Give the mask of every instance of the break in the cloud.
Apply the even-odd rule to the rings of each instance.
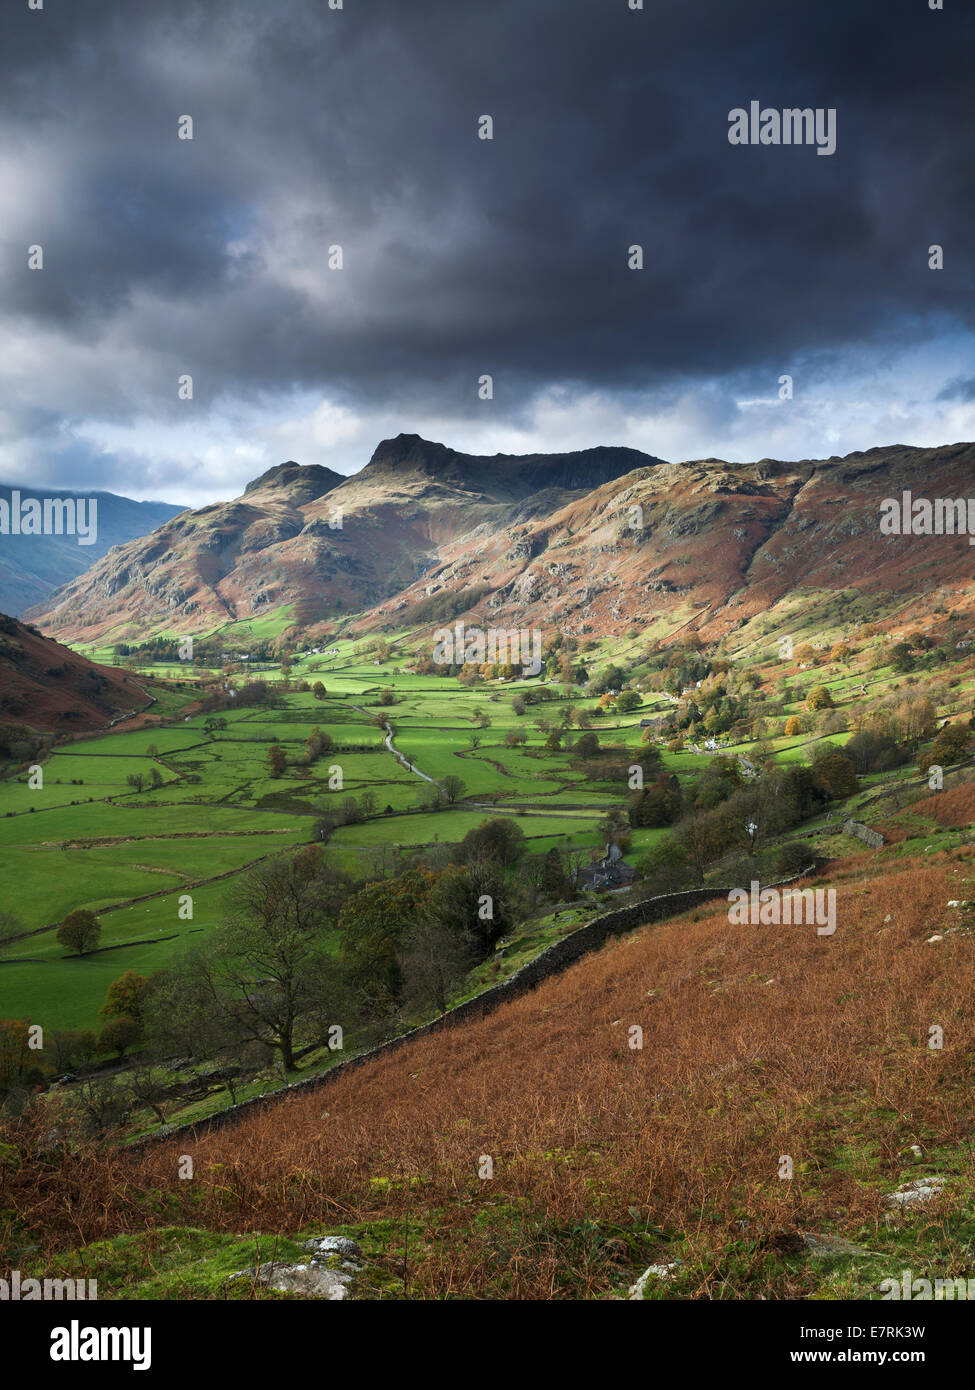
[[[248,479],[286,456],[353,472],[381,438],[406,429],[484,454],[626,443],[664,457],[810,457],[898,441],[929,445],[972,436],[973,305],[970,51],[975,15],[961,4],[933,12],[920,0],[826,0],[803,8],[766,0],[690,0],[633,11],[625,0],[345,0],[341,11],[314,0],[251,7],[236,0],[47,0],[42,11],[7,12],[0,72],[0,310],[6,348],[0,366],[0,476],[196,502],[238,491]],[[754,99],[767,106],[836,107],[838,150],[730,146],[727,112]],[[44,246],[44,271],[27,270],[27,246]],[[494,141],[476,139],[481,114],[495,118]],[[477,400],[476,380],[491,373],[495,399]],[[180,374],[193,375],[194,400],[176,399]],[[645,269],[627,269],[626,249],[643,245]],[[944,246],[945,269],[928,269],[928,246]],[[193,116],[194,140],[177,139],[178,117]],[[792,402],[777,399],[783,373],[796,383]],[[344,269],[328,268],[332,245],[343,246]]]

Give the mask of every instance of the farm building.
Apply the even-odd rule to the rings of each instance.
[[[576,882],[578,887],[595,889],[601,891],[628,886],[636,877],[634,869],[624,862],[618,846],[614,843],[607,843],[603,857],[597,860],[588,867],[577,872]]]

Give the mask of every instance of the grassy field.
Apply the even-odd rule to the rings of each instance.
[[[598,822],[627,795],[625,787],[588,780],[569,752],[546,749],[547,727],[560,727],[564,710],[585,701],[602,748],[631,756],[642,740],[640,721],[674,708],[668,696],[645,689],[639,708],[622,715],[598,710],[581,695],[550,683],[548,700],[516,712],[516,699],[538,683],[497,682],[471,687],[455,679],[407,672],[396,658],[381,663],[365,657],[353,641],[338,638],[338,655],[297,655],[285,688],[278,666],[252,673],[278,687],[283,705],[225,711],[226,727],[207,730],[205,716],[182,713],[194,692],[166,686],[154,687],[166,724],[60,742],[42,765],[42,786],[23,774],[0,782],[0,870],[15,887],[8,905],[31,935],[0,948],[0,1016],[37,1017],[53,1028],[93,1022],[107,982],[128,968],[148,970],[171,962],[189,933],[202,940],[221,918],[234,876],[265,855],[315,839],[317,819],[352,797],[373,796],[374,816],[334,830],[329,851],[345,871],[362,878],[418,847],[455,843],[491,813],[515,815],[532,853],[554,847],[594,852],[604,841]],[[790,672],[791,698],[782,711],[802,716],[811,685],[825,683],[840,706],[852,704],[866,681],[872,696],[909,689],[893,671],[811,667]],[[79,906],[99,912],[103,927],[102,950],[88,960],[70,959],[54,940],[56,924]],[[664,766],[685,784],[706,768],[713,754],[693,746],[665,754]],[[817,735],[769,736],[766,744],[782,763],[806,760]],[[456,805],[434,812],[423,808],[431,783],[453,775],[464,784]],[[589,661],[635,659],[641,639],[597,643]],[[309,766],[297,765],[304,743],[317,726],[335,745]],[[634,857],[656,843],[664,832],[638,829],[632,834]],[[291,761],[283,776],[274,777],[267,756],[277,744]],[[195,906],[192,924],[178,919],[179,896],[192,888]],[[377,719],[390,723],[394,749],[417,769],[406,768],[388,747]],[[971,672],[955,683],[954,702],[970,699]],[[724,741],[720,753],[746,756],[753,744]],[[327,687],[324,699],[296,686],[318,680]],[[870,796],[875,779],[865,778],[853,808]],[[504,736],[517,729],[527,743],[508,748]],[[848,732],[820,736],[841,745]],[[180,666],[179,678],[204,673]],[[579,731],[569,730],[562,743],[571,745]]]
[[[526,723],[511,711],[512,690],[496,703],[449,680],[380,671],[380,682],[394,686],[395,704],[387,709],[372,704],[380,687],[375,667],[356,662],[329,670],[326,700],[294,689],[283,692],[283,708],[229,710],[225,728],[207,731],[204,716],[180,717],[167,726],[117,732],[60,745],[42,765],[43,785],[31,786],[26,775],[0,782],[0,872],[17,887],[9,906],[29,934],[0,948],[0,1017],[28,1017],[50,1028],[95,1027],[107,984],[129,969],[147,974],[170,963],[190,940],[201,940],[222,919],[234,877],[262,857],[314,840],[318,816],[367,791],[375,798],[376,816],[335,830],[329,853],[358,879],[372,876],[377,852],[456,842],[485,819],[492,803],[516,816],[532,850],[598,846],[597,820],[619,795],[599,785],[582,785],[567,753],[545,752],[541,733],[529,731],[537,756],[502,746],[503,731]],[[465,785],[460,804],[435,812],[418,809],[430,783],[397,760],[374,721],[379,712],[393,721],[396,745],[429,779],[460,775]],[[96,911],[103,927],[99,950],[83,958],[71,957],[54,940],[57,924],[76,907]],[[316,726],[336,745],[309,767],[293,765],[276,778],[268,765],[268,750],[277,743],[293,761]],[[193,919],[179,917],[184,894],[193,894]],[[489,711],[492,726],[477,731],[476,719]],[[463,804],[489,797],[481,808]],[[476,729],[483,746],[470,746]]]

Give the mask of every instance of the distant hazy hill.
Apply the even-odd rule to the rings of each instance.
[[[41,489],[27,484],[0,484],[0,497],[9,506],[12,492],[19,491],[23,498],[43,499],[84,497],[97,499],[97,539],[92,545],[79,545],[74,535],[22,535],[0,534],[0,611],[16,615],[45,600],[55,589],[74,578],[103,556],[112,546],[122,544],[144,535],[181,511],[181,507],[159,502],[138,502],[106,492],[74,493],[63,490]]]

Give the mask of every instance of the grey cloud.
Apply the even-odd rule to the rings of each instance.
[[[621,392],[672,392],[691,380],[760,384],[800,359],[843,361],[844,352],[926,339],[945,322],[972,328],[974,275],[965,253],[972,217],[970,56],[975,14],[958,5],[939,15],[909,0],[826,0],[802,9],[768,1],[688,0],[639,12],[591,0],[409,0],[348,0],[339,13],[314,0],[259,5],[183,0],[49,0],[41,15],[23,7],[8,14],[0,72],[0,165],[30,191],[14,199],[0,235],[0,305],[9,322],[104,354],[104,379],[89,371],[80,408],[105,419],[143,411],[173,421],[175,373],[193,372],[200,406],[219,397],[309,388],[364,410],[401,406],[462,414],[477,409],[471,382],[484,370],[497,376],[497,408],[515,420],[535,391],[557,381]],[[839,150],[826,160],[807,149],[735,149],[727,143],[727,111],[754,98],[766,105],[836,106]],[[52,429],[76,385],[71,355],[53,365],[44,406]],[[644,244],[647,269],[631,273],[623,258],[632,241]],[[46,271],[27,273],[25,246],[44,243]],[[926,269],[930,242],[946,245],[946,272]],[[476,141],[475,118],[494,115],[496,140]],[[176,116],[194,115],[195,140],[176,140]],[[333,241],[346,249],[342,273],[324,268]]]

